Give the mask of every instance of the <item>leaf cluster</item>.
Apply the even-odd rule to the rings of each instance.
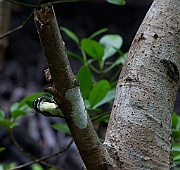
[[[78,55],[70,51],[67,51],[68,55],[78,60],[82,63],[82,67],[78,70],[77,78],[80,83],[80,89],[87,109],[89,114],[96,113],[102,114],[101,106],[105,104],[113,101],[115,94],[115,89],[117,74],[118,76],[125,59],[127,53],[123,53],[120,49],[123,43],[123,40],[121,36],[117,34],[106,34],[101,37],[98,41],[94,39],[101,34],[106,32],[108,30],[105,28],[100,30],[94,33],[87,38],[82,38],[81,40],[70,30],[66,28],[62,27],[60,29],[65,32],[67,36],[73,40],[76,44],[80,51],[81,55]],[[108,73],[112,71],[116,66],[116,73],[112,77],[110,81],[105,78]],[[108,59],[115,57],[115,53],[118,57],[115,61],[111,61]],[[98,81],[95,81],[94,74],[98,75],[99,77]],[[109,114],[104,120],[107,123]],[[103,117],[98,117],[101,118],[101,122]]]
[[[34,100],[38,97],[39,97],[45,94],[44,92],[38,92],[40,93],[35,93],[31,95],[26,97],[19,102],[12,104],[10,108],[10,113],[9,117],[7,117],[4,111],[0,109],[0,126],[5,129],[10,130],[15,127],[18,126],[19,126],[19,121],[21,117],[31,112],[33,107],[32,105]]]
[[[175,166],[180,164],[180,116],[178,115],[174,112],[173,111],[172,120],[172,152],[174,164]]]

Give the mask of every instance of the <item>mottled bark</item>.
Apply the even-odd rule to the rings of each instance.
[[[83,100],[80,91],[77,80],[72,72],[66,53],[65,44],[62,39],[56,19],[52,6],[45,6],[35,11],[35,21],[43,50],[48,64],[49,69],[49,73],[46,71],[47,78],[50,83],[49,91],[53,94],[55,101],[61,106],[67,122],[69,128],[87,169],[90,170],[104,170],[108,167],[116,167],[113,161],[110,157],[106,149],[99,140],[98,136],[95,131],[92,124],[90,119],[85,109]]]
[[[35,11],[35,20],[43,49],[48,63],[50,74],[51,90],[57,103],[62,105],[62,110],[65,115],[67,123],[85,164],[88,170],[98,170],[105,169],[109,170],[122,169],[134,170],[155,169],[172,169],[171,146],[171,114],[173,110],[174,103],[179,85],[180,51],[180,0],[155,0],[147,14],[133,41],[129,54],[118,81],[115,99],[104,145],[100,143],[97,135],[94,130],[91,121],[87,115],[87,123],[79,125],[81,117],[74,119],[74,111],[75,109],[78,117],[81,112],[84,106],[83,102],[76,103],[76,101],[80,101],[81,97],[80,93],[75,93],[79,90],[78,84],[71,70],[67,57],[64,44],[61,37],[53,10],[51,6],[42,8]]]
[[[148,169],[159,169],[163,170],[172,168],[171,146],[171,117],[177,92],[179,86],[180,52],[180,0],[155,0],[152,5],[137,33],[131,46],[128,57],[119,78],[116,91],[116,95],[107,132],[106,138],[104,144],[107,148],[118,165],[119,169],[143,170]]]

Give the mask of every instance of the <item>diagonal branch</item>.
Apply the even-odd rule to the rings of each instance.
[[[40,9],[35,10],[34,13],[35,14],[34,18],[37,28],[44,53],[47,60],[48,66],[52,81],[52,85],[48,88],[52,93],[56,102],[62,107],[62,110],[66,118],[67,123],[72,135],[81,155],[84,162],[88,170],[100,170],[106,169],[107,165],[115,167],[116,166],[108,155],[107,151],[100,142],[97,134],[94,129],[91,121],[89,117],[85,108],[83,100],[80,92],[79,85],[71,69],[66,53],[65,44],[62,39],[56,19],[54,12],[53,7],[49,5],[50,6],[45,6]]]
[[[17,141],[12,130],[8,131],[10,132],[10,135],[13,142],[17,149],[19,149],[19,150],[30,158],[34,160],[33,161],[26,163],[22,165],[17,166],[11,169],[11,170],[15,170],[19,169],[24,168],[33,164],[34,163],[40,162],[42,164],[48,167],[52,167],[56,168],[55,166],[50,164],[46,162],[43,161],[45,160],[55,156],[59,155],[67,150],[71,145],[73,141],[73,139],[66,147],[59,151],[50,155],[39,158],[36,158],[36,157],[32,155],[21,147]],[[58,168],[59,170],[59,167]]]

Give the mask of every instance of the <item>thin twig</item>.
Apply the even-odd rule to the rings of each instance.
[[[39,163],[43,164],[48,167],[53,167],[57,169],[61,170],[63,170],[58,167],[55,167],[55,166],[43,161],[43,160],[59,155],[67,150],[71,145],[73,141],[73,139],[66,147],[59,151],[50,155],[42,157],[43,158],[37,158],[32,155],[24,150],[18,143],[15,138],[13,134],[12,130],[10,130],[10,135],[13,142],[18,149],[25,154],[31,158],[35,160],[28,163],[21,165],[11,169],[12,170],[14,170],[26,167],[33,164],[34,163],[41,162]]]
[[[28,152],[23,149],[19,144],[15,138],[12,130],[10,130],[10,135],[13,142],[18,149],[23,153],[32,159],[34,160],[38,159],[36,157],[32,155]],[[48,163],[43,161],[41,161],[41,165],[42,164],[48,167],[54,167],[54,165]]]
[[[8,36],[13,33],[17,31],[22,29],[29,21],[33,15],[33,11],[32,11],[27,19],[19,26],[1,35],[0,34],[0,39],[4,38],[4,37]],[[11,3],[12,3],[21,5],[34,8],[39,8],[37,7],[47,5],[47,3],[43,4],[41,4],[41,2],[42,0],[39,1],[38,4],[35,5],[31,4],[23,3],[18,1],[12,0],[3,0]],[[51,4],[55,4],[62,3],[71,2],[86,1],[84,0],[57,0],[59,1],[55,1],[51,2]]]
[[[38,162],[40,162],[44,160],[48,159],[55,156],[59,155],[64,152],[70,147],[73,142],[73,140],[70,141],[70,142],[65,148],[58,152],[50,155],[46,156],[43,157],[30,162],[16,167],[14,168],[9,169],[11,170],[15,170],[23,168]],[[64,169],[58,168],[55,169],[62,170]]]
[[[32,17],[33,15],[33,11],[32,11],[26,20],[19,26],[1,35],[0,34],[0,39],[4,38],[4,37],[8,36],[14,32],[19,30],[23,28],[29,21]]]
[[[34,6],[34,4],[30,4],[17,1],[13,0],[3,0],[14,4],[16,4],[28,7],[35,8],[37,7],[36,3]],[[85,1],[87,0],[57,0],[59,1],[54,1],[50,2],[50,4],[54,4],[63,3],[72,2]],[[48,4],[46,3],[42,4],[41,5],[41,6],[46,5]]]
[[[34,9],[29,15],[25,21],[19,26],[1,35],[0,34],[0,39],[4,38],[4,37],[8,36],[13,33],[17,31],[23,29],[21,28],[25,28],[24,27],[29,21],[32,17],[33,15]],[[24,4],[25,6],[25,3],[17,2],[19,1],[7,0],[3,0],[5,1],[13,3],[16,3],[22,5]],[[39,0],[37,4],[35,6],[34,4],[34,8],[38,8],[40,5],[42,1],[43,0]],[[28,4],[31,6],[32,8],[32,5]]]
[[[3,0],[14,4],[16,4],[29,7],[34,8],[38,7],[37,6],[37,5],[30,4],[17,1],[13,0]]]
[[[61,3],[74,2],[85,1],[87,0],[56,0],[58,1],[53,1],[49,3],[52,4],[56,4]],[[42,5],[46,5],[47,3],[46,4],[42,4]]]

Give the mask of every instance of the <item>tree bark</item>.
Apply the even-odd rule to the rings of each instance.
[[[105,169],[109,170],[122,169],[120,170],[131,169],[141,170],[148,169],[172,169],[171,144],[171,114],[173,110],[174,103],[179,85],[179,74],[180,62],[179,58],[180,50],[180,31],[179,27],[180,23],[180,0],[155,0],[152,5],[136,35],[130,49],[128,57],[119,78],[116,91],[116,95],[106,136],[104,146],[100,143],[97,135],[94,130],[91,121],[87,115],[87,122],[83,123],[80,120],[84,121],[85,117],[81,118],[81,113],[86,115],[86,111],[81,112],[84,106],[77,82],[70,67],[65,50],[65,46],[60,34],[52,7],[43,7],[35,11],[35,20],[42,46],[48,63],[50,74],[50,79],[52,78],[51,90],[57,103],[62,106],[62,110],[65,115],[67,123],[84,162],[88,170],[101,170]]]
[[[116,90],[116,94],[107,131],[106,138],[104,144],[108,149],[112,157],[120,169],[142,170],[149,169],[172,169],[171,144],[171,115],[174,108],[174,104],[179,85],[180,53],[180,0],[155,0],[149,10],[136,35],[131,46],[126,62],[120,75]]]
[[[55,100],[62,109],[64,115],[73,138],[77,146],[83,160],[88,170],[104,170],[108,167],[115,168],[116,166],[113,161],[110,157],[106,149],[99,140],[98,136],[94,129],[91,121],[85,109],[84,103],[81,95],[77,80],[72,72],[66,53],[65,44],[62,39],[57,22],[52,6],[48,5],[50,6],[45,6],[39,9],[35,10],[34,14],[35,14],[34,18],[45,56],[46,57],[49,69],[46,73],[47,78],[50,82],[49,92],[51,92]]]

